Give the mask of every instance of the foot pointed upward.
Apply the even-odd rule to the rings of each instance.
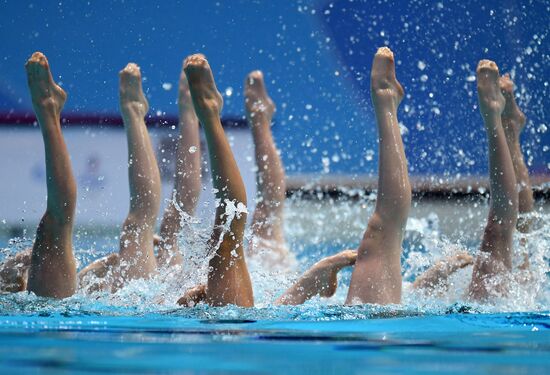
[[[119,92],[120,106],[123,116],[136,115],[143,118],[147,113],[149,109],[149,106],[142,89],[142,80],[140,68],[136,63],[128,63],[126,67],[119,72]]]
[[[203,124],[205,123],[204,119],[211,116],[218,117],[223,107],[223,99],[216,87],[210,66],[204,55],[200,54],[195,54],[186,58],[184,62],[184,71],[186,75],[195,109],[196,114]]]
[[[505,100],[499,86],[499,72],[497,64],[490,60],[481,60],[478,65],[476,72],[477,76],[477,86],[480,109],[482,115],[484,119],[491,115],[501,115],[503,111],[505,103]]]
[[[46,113],[51,113],[59,116],[67,97],[65,91],[54,82],[46,56],[40,52],[34,52],[25,65],[27,75],[28,83],[34,108],[38,116],[44,115]]]
[[[274,103],[268,94],[265,85],[263,74],[261,71],[257,70],[249,73],[245,80],[245,87],[244,91],[245,101],[245,106],[250,123],[254,125],[258,122],[257,120],[265,119],[270,122],[275,111],[275,107]]]
[[[393,104],[396,108],[401,101],[404,95],[404,91],[402,86],[397,80],[395,70],[395,64],[393,52],[388,47],[383,47],[378,49],[374,57],[371,73],[371,96],[375,106],[377,103],[384,104]]]
[[[505,99],[505,105],[501,116],[504,128],[507,138],[515,140],[519,139],[519,137],[526,123],[526,117],[517,104],[514,95],[514,90],[515,86],[509,74],[507,73],[499,78],[499,87]]]

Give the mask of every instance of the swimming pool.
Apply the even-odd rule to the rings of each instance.
[[[543,264],[532,262],[543,278],[528,292],[519,288],[513,291],[512,298],[489,305],[473,305],[465,302],[461,293],[469,276],[467,270],[456,275],[452,285],[456,289],[444,297],[422,298],[406,291],[400,306],[342,306],[351,272],[343,272],[337,294],[328,300],[313,299],[304,305],[295,307],[271,306],[272,301],[294,277],[250,266],[258,307],[251,309],[233,307],[215,308],[202,305],[192,308],[178,308],[174,302],[180,290],[176,283],[192,286],[201,275],[189,274],[185,280],[174,278],[163,284],[155,280],[145,283],[134,283],[114,295],[89,297],[78,294],[61,302],[37,298],[24,293],[0,296],[0,371],[7,373],[25,372],[66,373],[112,372],[117,373],[187,372],[208,373],[352,373],[375,372],[439,373],[444,372],[501,373],[544,373],[550,364],[550,294],[547,280],[548,264],[547,227],[543,224],[550,206],[539,203],[540,228],[531,234],[538,239],[531,250],[532,259],[540,258]],[[487,203],[484,199],[463,198],[451,200],[426,200],[414,203],[406,234],[404,261],[405,281],[411,281],[427,262],[457,248],[475,250],[486,213]],[[325,255],[357,243],[374,203],[368,196],[340,201],[293,199],[288,200],[286,228],[289,244],[299,259],[299,270]],[[108,252],[117,241],[108,232],[83,235],[88,229],[77,230],[77,257],[82,263]]]

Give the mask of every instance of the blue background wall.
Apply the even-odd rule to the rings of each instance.
[[[117,73],[129,60],[141,64],[153,116],[174,115],[177,81],[182,59],[190,53],[201,52],[206,54],[213,67],[218,86],[225,99],[224,116],[242,116],[242,81],[251,69],[262,69],[266,74],[270,93],[278,105],[274,131],[289,173],[376,173],[376,133],[368,90],[370,64],[377,47],[388,44],[394,51],[398,62],[398,77],[408,93],[400,109],[411,173],[418,175],[454,176],[468,174],[484,174],[486,170],[486,142],[476,104],[474,73],[479,58],[495,59],[503,71],[511,71],[515,76],[521,95],[521,103],[530,121],[523,140],[533,172],[548,174],[550,138],[547,131],[548,117],[544,109],[548,102],[549,58],[548,37],[550,6],[545,1],[472,1],[468,2],[396,1],[164,1],[157,4],[145,1],[86,2],[82,1],[0,1],[0,43],[0,112],[28,112],[31,108],[27,92],[23,64],[32,51],[41,50],[48,56],[55,76],[69,93],[66,112],[85,114],[117,113]]]

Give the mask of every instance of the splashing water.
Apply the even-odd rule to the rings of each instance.
[[[384,306],[343,306],[352,269],[343,270],[339,276],[339,288],[333,297],[326,299],[315,297],[302,306],[293,307],[273,306],[273,302],[306,269],[323,257],[346,248],[356,248],[374,207],[373,196],[359,193],[354,198],[338,200],[310,200],[294,198],[287,202],[285,228],[289,251],[296,256],[297,262],[288,267],[271,268],[255,257],[247,257],[248,264],[255,291],[256,309],[243,309],[232,306],[217,308],[200,305],[193,308],[181,308],[175,303],[187,289],[206,282],[208,262],[213,253],[209,242],[213,225],[182,213],[182,230],[178,239],[184,256],[183,266],[160,270],[158,275],[148,280],[134,280],[115,293],[97,292],[86,294],[82,291],[62,301],[49,300],[26,293],[8,294],[0,297],[0,308],[4,313],[43,314],[85,314],[128,315],[152,312],[204,319],[291,319],[324,320],[368,318],[375,316],[395,316],[470,311],[488,312],[537,311],[548,309],[550,298],[548,279],[550,256],[550,226],[546,220],[550,215],[546,206],[541,207],[529,218],[535,223],[531,232],[526,234],[516,233],[513,277],[510,282],[507,295],[484,304],[473,304],[465,298],[472,271],[471,265],[455,273],[446,285],[427,293],[412,290],[411,284],[418,275],[440,258],[461,251],[476,252],[487,209],[487,201],[468,201],[415,203],[407,226],[402,259],[404,286],[402,305]],[[105,251],[80,249],[75,252],[80,264],[85,265],[90,259],[105,256]],[[13,239],[2,252],[3,256],[17,252],[32,244],[29,239]],[[244,213],[245,207],[226,201],[227,215],[231,217]],[[524,252],[529,253],[529,272],[518,269],[524,262]],[[262,250],[268,252],[269,244]],[[246,238],[252,241],[250,232]]]

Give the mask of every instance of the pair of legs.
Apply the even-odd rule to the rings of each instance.
[[[480,248],[474,264],[474,268],[468,296],[476,300],[486,300],[494,296],[505,295],[512,275],[513,233],[517,226],[520,231],[525,232],[529,230],[529,224],[522,216],[518,222],[518,213],[525,214],[533,211],[533,197],[527,169],[522,155],[519,141],[521,132],[525,124],[525,117],[517,105],[513,92],[514,86],[508,74],[500,77],[497,65],[490,60],[481,60],[478,66],[477,74],[479,107],[487,133],[489,149],[489,168],[491,197],[488,217]],[[521,268],[528,268],[528,256],[524,254],[524,262]]]
[[[265,85],[263,73],[257,70],[252,72],[246,77],[244,85],[245,107],[248,122],[252,132],[255,148],[255,158],[257,170],[256,175],[256,184],[258,194],[252,224],[252,238],[249,248],[249,255],[262,257],[264,267],[275,268],[279,266],[288,266],[290,261],[288,249],[286,248],[283,224],[284,203],[286,196],[286,185],[284,168],[274,142],[271,130],[272,117],[275,111],[274,101],[269,97]]]
[[[515,100],[513,82],[508,74],[499,77],[498,68],[494,62],[482,59],[477,68],[479,105],[487,133],[488,141],[491,196],[489,214],[483,235],[479,253],[475,260],[473,276],[469,289],[469,296],[474,299],[483,300],[495,294],[503,293],[510,275],[513,245],[512,238],[515,226],[520,232],[529,232],[530,220],[524,216],[534,210],[534,199],[527,169],[520,146],[520,135],[525,125],[525,117]],[[458,269],[473,263],[473,258],[466,254],[459,254],[438,262],[415,280],[413,288],[431,290],[439,286],[445,286],[449,275]],[[529,265],[528,253],[524,253],[520,269],[527,269]]]

